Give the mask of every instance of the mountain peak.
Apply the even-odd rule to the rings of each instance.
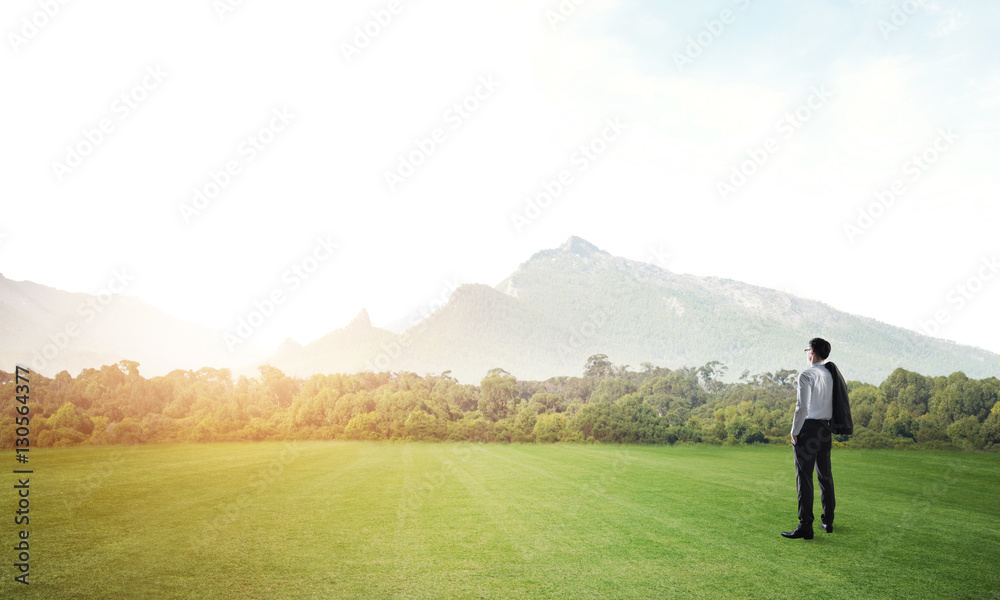
[[[284,346],[294,347],[295,346],[302,346],[292,338],[288,337],[283,341],[281,345]]]
[[[283,356],[290,356],[298,354],[303,349],[302,345],[287,337],[286,340],[281,343],[276,353]]]
[[[568,253],[584,256],[588,256],[594,254],[607,254],[607,253],[588,241],[576,236],[571,236],[567,241],[560,246],[559,250]]]
[[[352,329],[365,330],[373,328],[369,315],[366,309],[362,309],[358,315],[346,326],[346,329]]]

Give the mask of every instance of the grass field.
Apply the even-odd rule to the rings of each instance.
[[[3,517],[1,598],[59,599],[494,598],[992,598],[1000,598],[1000,455],[941,452],[834,450],[834,471],[839,503],[835,532],[810,541],[781,539],[779,532],[795,526],[797,509],[790,447],[631,447],[568,445],[484,445],[309,442],[47,449],[31,452],[31,586],[15,583],[12,516]],[[7,516],[14,513],[13,474],[0,501]]]

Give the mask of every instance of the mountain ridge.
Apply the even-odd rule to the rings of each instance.
[[[198,369],[206,366],[220,368],[241,368],[267,355],[263,350],[248,342],[238,355],[229,352],[223,341],[223,333],[201,324],[178,319],[134,296],[108,293],[94,295],[78,292],[70,292],[29,281],[15,281],[0,275],[0,358],[4,364],[21,364],[50,377],[63,370],[76,374],[86,368],[96,368],[123,360],[137,360],[147,375],[164,374],[175,369]]]
[[[614,256],[576,235],[557,248],[538,251],[492,289],[480,283],[458,287],[446,306],[406,331],[368,362],[377,370],[408,370],[426,374],[449,370],[460,380],[477,382],[490,368],[501,367],[523,379],[545,379],[552,376],[578,374],[590,355],[602,353],[618,364],[641,365],[647,362],[672,368],[700,366],[715,359],[729,365],[731,380],[745,371],[756,373],[802,368],[801,347],[813,336],[827,337],[834,345],[833,357],[851,378],[878,383],[899,366],[927,374],[947,374],[964,369],[969,376],[995,376],[998,356],[988,351],[932,338],[872,319],[846,313],[819,301],[726,278],[678,274],[650,264]],[[296,364],[278,363],[278,367],[296,374],[305,374]]]
[[[933,376],[963,371],[971,377],[995,376],[1000,355],[889,325],[872,318],[846,313],[819,301],[726,278],[678,274],[652,264],[614,256],[582,238],[572,236],[557,248],[537,251],[495,287],[479,283],[457,286],[444,306],[399,333],[375,326],[364,308],[348,324],[304,345],[288,339],[265,361],[291,375],[307,377],[315,373],[405,370],[428,374],[449,371],[462,381],[477,382],[490,368],[501,367],[523,379],[546,379],[553,376],[579,374],[589,355],[606,353],[613,362],[634,367],[647,363],[673,368],[698,366],[718,360],[730,367],[730,380],[742,374],[802,368],[801,346],[812,336],[826,337],[833,345],[833,358],[850,378],[877,384],[898,366]],[[184,359],[149,352],[148,342],[180,326],[184,335],[171,334],[178,345],[186,337],[218,345],[215,329],[197,325],[192,329],[134,297],[122,296],[111,307],[124,324],[107,317],[107,323],[74,341],[80,364],[122,358],[139,361],[147,372],[166,368],[173,360],[174,368],[216,366],[210,363],[196,364],[187,350]],[[89,295],[64,292],[31,282],[12,282],[0,274],[0,332],[5,340],[32,330],[46,333]],[[25,360],[26,345],[0,348],[0,360]],[[12,324],[11,314],[21,320]]]

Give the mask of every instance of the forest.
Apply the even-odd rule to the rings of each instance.
[[[751,375],[745,371],[736,382],[724,382],[727,367],[720,362],[673,370],[644,363],[638,371],[612,363],[604,353],[589,357],[581,377],[564,376],[541,381],[522,381],[501,368],[491,369],[478,385],[461,384],[448,373],[421,376],[408,372],[339,374],[294,378],[271,366],[260,366],[258,376],[234,378],[228,369],[176,370],[164,376],[147,379],[140,375],[138,363],[126,360],[97,369],[84,369],[76,378],[64,371],[51,378],[31,374],[28,420],[31,446],[46,447],[92,444],[141,444],[281,440],[359,440],[548,443],[560,442],[634,444],[787,444],[795,399],[797,370]],[[848,383],[855,430],[852,436],[836,436],[838,446],[869,448],[919,448],[1000,451],[1000,379],[970,379],[961,372],[935,378],[898,368],[878,386],[854,381]],[[0,424],[0,448],[14,448],[18,440],[15,374],[0,371],[0,392],[5,419]]]

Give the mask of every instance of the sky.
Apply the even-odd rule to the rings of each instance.
[[[9,0],[0,12],[3,139],[0,148],[0,274],[75,292],[120,291],[188,320],[236,333],[270,349],[289,337],[304,344],[348,323],[364,307],[378,327],[439,307],[458,284],[497,284],[539,250],[557,247],[574,234],[617,256],[650,262],[674,272],[728,278],[788,292],[901,327],[1000,352],[1000,265],[998,261],[1000,74],[997,66],[1000,7],[995,2],[928,0],[641,2],[623,0],[382,0],[361,2],[190,0],[169,2]]]

